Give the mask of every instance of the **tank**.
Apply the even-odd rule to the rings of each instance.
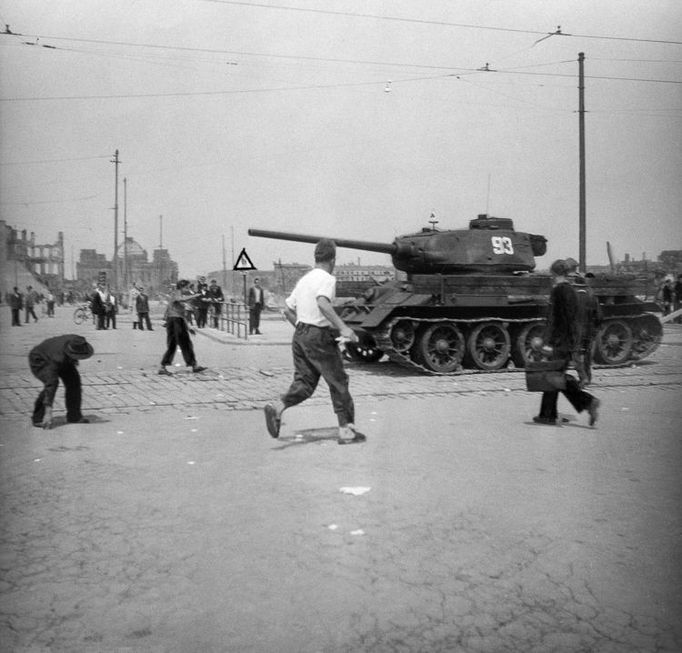
[[[333,238],[338,247],[390,254],[395,269],[404,273],[403,277],[367,289],[362,296],[337,300],[335,310],[359,337],[359,344],[348,345],[348,353],[356,360],[375,362],[386,356],[401,364],[433,374],[457,374],[467,370],[494,371],[510,365],[522,368],[530,361],[540,359],[552,280],[551,275],[535,273],[536,259],[547,253],[545,236],[515,231],[512,219],[480,215],[470,221],[467,229],[441,230],[432,225],[412,234],[401,236],[389,243]],[[657,304],[640,300],[632,279],[603,275],[585,280],[600,301],[604,318],[594,342],[594,361],[601,365],[615,366],[644,358],[658,348],[662,335],[662,325],[656,314],[660,309]],[[250,229],[248,235],[315,244],[322,236]]]

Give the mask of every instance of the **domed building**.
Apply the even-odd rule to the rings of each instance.
[[[159,248],[153,250],[153,259],[149,261],[148,253],[140,244],[131,237],[126,237],[125,242],[120,245],[118,249],[116,262],[117,266],[116,274],[120,291],[130,289],[132,285],[143,286],[151,298],[158,293],[166,293],[170,285],[176,283],[178,278],[178,264],[171,259],[167,249]],[[81,250],[80,259],[77,265],[77,276],[79,283],[91,288],[104,273],[109,284],[113,282],[113,261],[107,261],[104,255],[99,254],[94,250]]]
[[[127,237],[119,247],[118,254],[118,276],[121,288],[129,288],[134,284],[138,286],[143,286],[150,295],[159,292],[165,293],[170,285],[176,283],[178,278],[178,264],[171,260],[167,249],[159,248],[153,250],[153,257],[150,263],[147,251],[136,241],[131,237]]]

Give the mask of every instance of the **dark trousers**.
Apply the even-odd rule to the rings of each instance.
[[[202,306],[196,310],[196,326],[199,328],[204,328],[207,323],[208,309],[207,305],[206,307]]]
[[[12,308],[11,311],[12,321],[11,325],[14,326],[21,326],[20,313],[21,309],[19,308]]]
[[[592,383],[592,358],[593,340],[585,340],[582,344],[579,352],[574,363],[579,377],[579,382],[583,385]]]
[[[34,308],[33,306],[26,306],[25,311],[25,322],[28,323],[29,321],[29,317],[32,316],[35,322],[39,321],[35,313]]]
[[[322,376],[329,387],[333,408],[341,427],[354,422],[354,403],[349,391],[349,381],[332,329],[299,323],[296,328],[292,343],[292,350],[295,370],[293,382],[286,393],[280,398],[286,408],[299,404],[313,394]]]
[[[578,413],[589,408],[594,397],[580,388],[578,381],[572,376],[566,373],[566,389],[561,391]],[[559,391],[543,392],[539,416],[545,418],[556,420],[558,416],[557,405]]]
[[[184,319],[177,317],[171,317],[166,319],[167,343],[167,350],[162,359],[161,366],[171,365],[178,345],[180,347],[184,360],[187,366],[196,366],[196,360],[190,336]]]
[[[116,312],[114,311],[108,311],[106,314],[106,326],[107,330],[110,326],[112,329],[116,329]]]
[[[142,312],[138,314],[138,328],[144,331],[143,322],[145,322],[148,330],[153,330],[152,327],[148,312]]]
[[[58,375],[65,387],[65,401],[67,414],[66,417],[68,422],[78,422],[83,416],[81,412],[81,407],[82,393],[80,376],[77,368],[73,365],[65,364],[58,370]],[[46,392],[44,388],[40,393],[35,401],[32,419],[35,424],[41,424],[44,417],[45,409],[44,401]],[[36,377],[45,383],[48,380],[45,375],[43,367],[35,367],[31,364],[31,371]]]
[[[257,333],[259,330],[260,320],[260,316],[262,309],[262,304],[257,304],[249,308],[249,330],[250,334]]]
[[[220,328],[221,304],[216,304],[215,306],[214,304],[213,319],[213,326],[216,330]]]
[[[96,328],[97,330],[101,330],[106,328],[105,319],[106,321],[106,314],[103,312],[96,314]]]

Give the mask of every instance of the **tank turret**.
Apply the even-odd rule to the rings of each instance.
[[[440,230],[433,225],[418,232],[398,237],[391,243],[333,238],[338,247],[385,253],[391,256],[395,268],[407,273],[407,280],[396,279],[367,288],[362,296],[337,303],[334,308],[359,337],[359,344],[348,344],[348,351],[352,358],[365,362],[375,362],[386,356],[399,363],[435,374],[456,374],[467,368],[492,371],[510,364],[520,368],[541,356],[548,302],[552,284],[551,275],[535,273],[535,258],[546,254],[546,240],[543,236],[515,231],[512,220],[480,215],[469,222],[468,229]],[[587,282],[602,306],[603,322],[595,338],[594,355],[596,362],[605,365],[620,365],[649,356],[660,344],[662,329],[655,304],[641,301],[632,283],[626,280],[592,279]],[[309,243],[319,242],[320,236],[250,229],[248,235]]]
[[[542,236],[514,231],[513,220],[480,215],[469,223],[469,230],[440,230],[433,227],[427,227],[418,232],[398,237],[391,244],[339,238],[332,238],[338,247],[385,253],[389,254],[396,269],[412,274],[458,274],[465,273],[494,274],[531,271],[535,268],[535,257],[544,255],[546,248],[546,239]],[[249,229],[248,235],[301,242],[315,243],[321,238],[317,236],[253,229]]]

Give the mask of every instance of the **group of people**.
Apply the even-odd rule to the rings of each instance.
[[[35,308],[41,301],[45,301],[47,317],[54,317],[55,298],[53,294],[48,290],[46,294],[38,293],[30,284],[26,289],[25,295],[15,286],[7,298],[11,311],[11,326],[22,326],[21,319],[21,311],[25,310],[25,319],[24,324],[28,324],[31,318],[37,323],[38,318],[35,312]]]
[[[196,290],[189,283],[189,290],[195,294],[195,298],[189,302],[188,311],[188,317],[191,324],[193,316],[196,320],[196,324],[197,328],[206,328],[210,312],[213,327],[217,329],[220,325],[220,318],[224,301],[223,291],[215,279],[211,280],[210,284],[206,284],[206,277],[201,276],[198,280]]]
[[[90,304],[92,312],[96,319],[96,330],[112,329],[116,329],[116,316],[118,309],[116,296],[104,282],[99,282],[90,299]]]

